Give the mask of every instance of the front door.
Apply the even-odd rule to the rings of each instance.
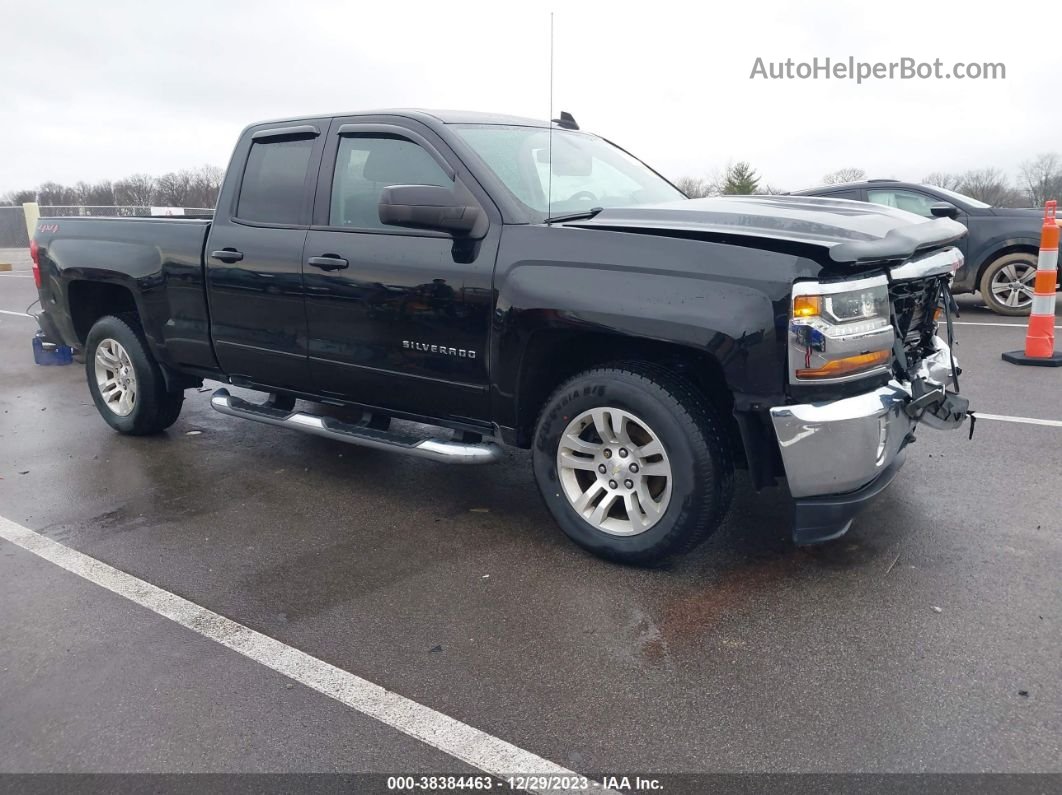
[[[227,212],[219,212],[210,233],[205,254],[210,303],[211,331],[219,363],[226,374],[265,385],[306,391],[309,381],[302,262],[322,141],[319,128],[310,124],[254,131],[232,163],[244,163],[239,187]]]
[[[355,119],[335,119],[325,145],[312,226],[307,237],[303,263],[306,292],[310,370],[317,392],[380,408],[455,419],[483,420],[488,417],[488,343],[492,312],[492,275],[500,226],[495,219],[482,240],[461,239],[441,232],[386,226],[379,221],[378,205],[383,188],[393,185],[437,185],[452,188],[472,197],[467,174],[451,152],[427,129],[410,122],[369,123]],[[476,203],[486,204],[481,193]]]

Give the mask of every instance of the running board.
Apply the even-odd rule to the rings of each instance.
[[[386,430],[373,429],[364,424],[352,423],[297,411],[289,411],[252,403],[230,395],[227,389],[221,388],[214,392],[211,398],[211,406],[221,413],[313,434],[352,444],[392,451],[448,463],[465,464],[493,463],[501,458],[502,450],[498,444],[488,441],[473,443],[422,437]]]

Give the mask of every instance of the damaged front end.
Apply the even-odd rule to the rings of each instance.
[[[945,430],[957,428],[969,414],[969,401],[959,395],[959,368],[953,355],[954,341],[953,315],[957,313],[957,307],[950,291],[950,282],[953,274],[963,263],[962,256],[953,248],[892,269],[889,273],[889,291],[894,332],[894,370],[898,380],[911,383],[912,401],[904,408],[908,416],[933,428]],[[948,342],[945,347],[938,334],[939,319],[942,314]]]
[[[907,261],[880,274],[849,281],[798,283],[793,288],[793,308],[789,331],[790,383],[799,389],[810,385],[844,385],[846,397],[772,407],[771,415],[791,493],[795,500],[794,540],[800,545],[835,539],[847,531],[855,515],[890,483],[902,465],[906,446],[914,441],[918,423],[942,430],[959,428],[969,414],[968,401],[958,394],[959,369],[952,351],[954,342],[951,316],[955,306],[947,285],[962,259],[957,250],[950,248]],[[854,395],[852,387],[864,382],[879,386]],[[939,315],[945,320],[947,342],[938,335]]]

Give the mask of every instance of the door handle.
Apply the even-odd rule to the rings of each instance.
[[[333,255],[326,255],[318,257],[312,257],[307,260],[307,264],[316,267],[320,268],[325,271],[331,271],[345,269],[349,267],[349,260]]]
[[[211,257],[226,263],[233,263],[243,260],[243,253],[231,248],[226,248],[221,250],[211,252]]]

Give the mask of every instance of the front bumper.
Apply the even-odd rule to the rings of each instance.
[[[935,337],[935,353],[922,361],[912,382],[893,381],[873,391],[837,401],[774,407],[770,411],[792,497],[796,500],[794,539],[799,544],[817,543],[841,536],[847,531],[855,515],[890,483],[903,463],[905,446],[914,439],[913,431],[919,422],[941,429],[959,428],[967,416],[966,400],[944,389],[951,380],[951,353],[946,343]]]

